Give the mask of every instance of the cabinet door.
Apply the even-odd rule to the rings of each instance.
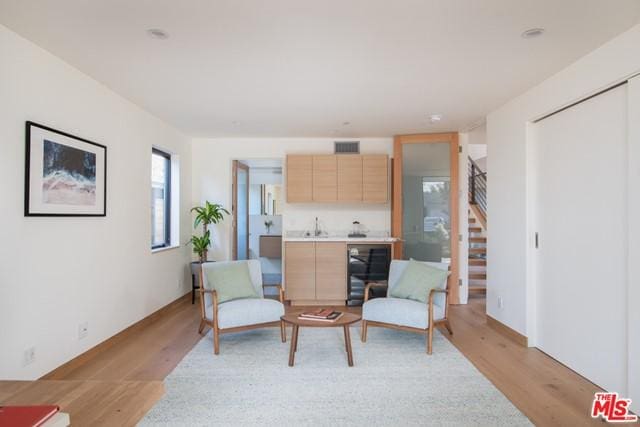
[[[321,155],[317,156],[313,156],[313,202],[335,202],[337,199],[337,162],[336,155]]]
[[[343,202],[362,202],[363,190],[363,165],[362,156],[358,155],[337,155],[337,200]]]
[[[388,155],[362,155],[363,163],[363,201],[373,203],[386,203],[388,200]]]
[[[316,290],[316,300],[346,300],[347,296],[347,252],[346,243],[342,242],[316,242],[315,258],[316,270],[315,274]]]
[[[302,202],[313,202],[312,191],[313,174],[312,170],[313,166],[313,156],[307,155],[289,155],[287,158],[287,177],[286,181],[287,187],[287,202],[291,203]]]
[[[316,298],[315,291],[315,274],[316,270],[315,265],[315,242],[285,242],[285,288],[286,298],[290,300],[312,300]]]

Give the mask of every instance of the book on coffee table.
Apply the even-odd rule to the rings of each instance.
[[[299,316],[301,317],[308,318],[321,319],[325,319],[333,313],[334,313],[334,310],[330,309],[323,308],[319,308],[311,311],[307,311],[300,314]]]
[[[303,320],[323,321],[328,322],[334,322],[340,318],[343,314],[343,313],[329,309],[318,309],[313,311],[305,312],[301,313],[298,317],[298,319]]]

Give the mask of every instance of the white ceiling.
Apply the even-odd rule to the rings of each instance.
[[[639,22],[640,4],[639,0],[287,0],[0,0],[0,23],[40,45],[187,134],[206,137],[223,136],[389,136],[402,133],[463,129],[482,119],[489,112]],[[544,27],[547,31],[541,38],[524,40],[520,32],[533,27]],[[166,40],[149,39],[144,30],[151,28],[165,29],[171,36]],[[443,122],[431,126],[426,117],[432,113],[444,114]]]

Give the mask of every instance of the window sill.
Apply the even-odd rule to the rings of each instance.
[[[180,245],[172,245],[170,246],[157,248],[155,249],[151,249],[151,253],[153,254],[154,253],[162,252],[174,249],[180,248]]]

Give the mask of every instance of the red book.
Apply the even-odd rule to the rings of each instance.
[[[38,406],[0,406],[0,426],[23,427],[39,427],[59,411],[59,407],[54,405],[42,405]]]

